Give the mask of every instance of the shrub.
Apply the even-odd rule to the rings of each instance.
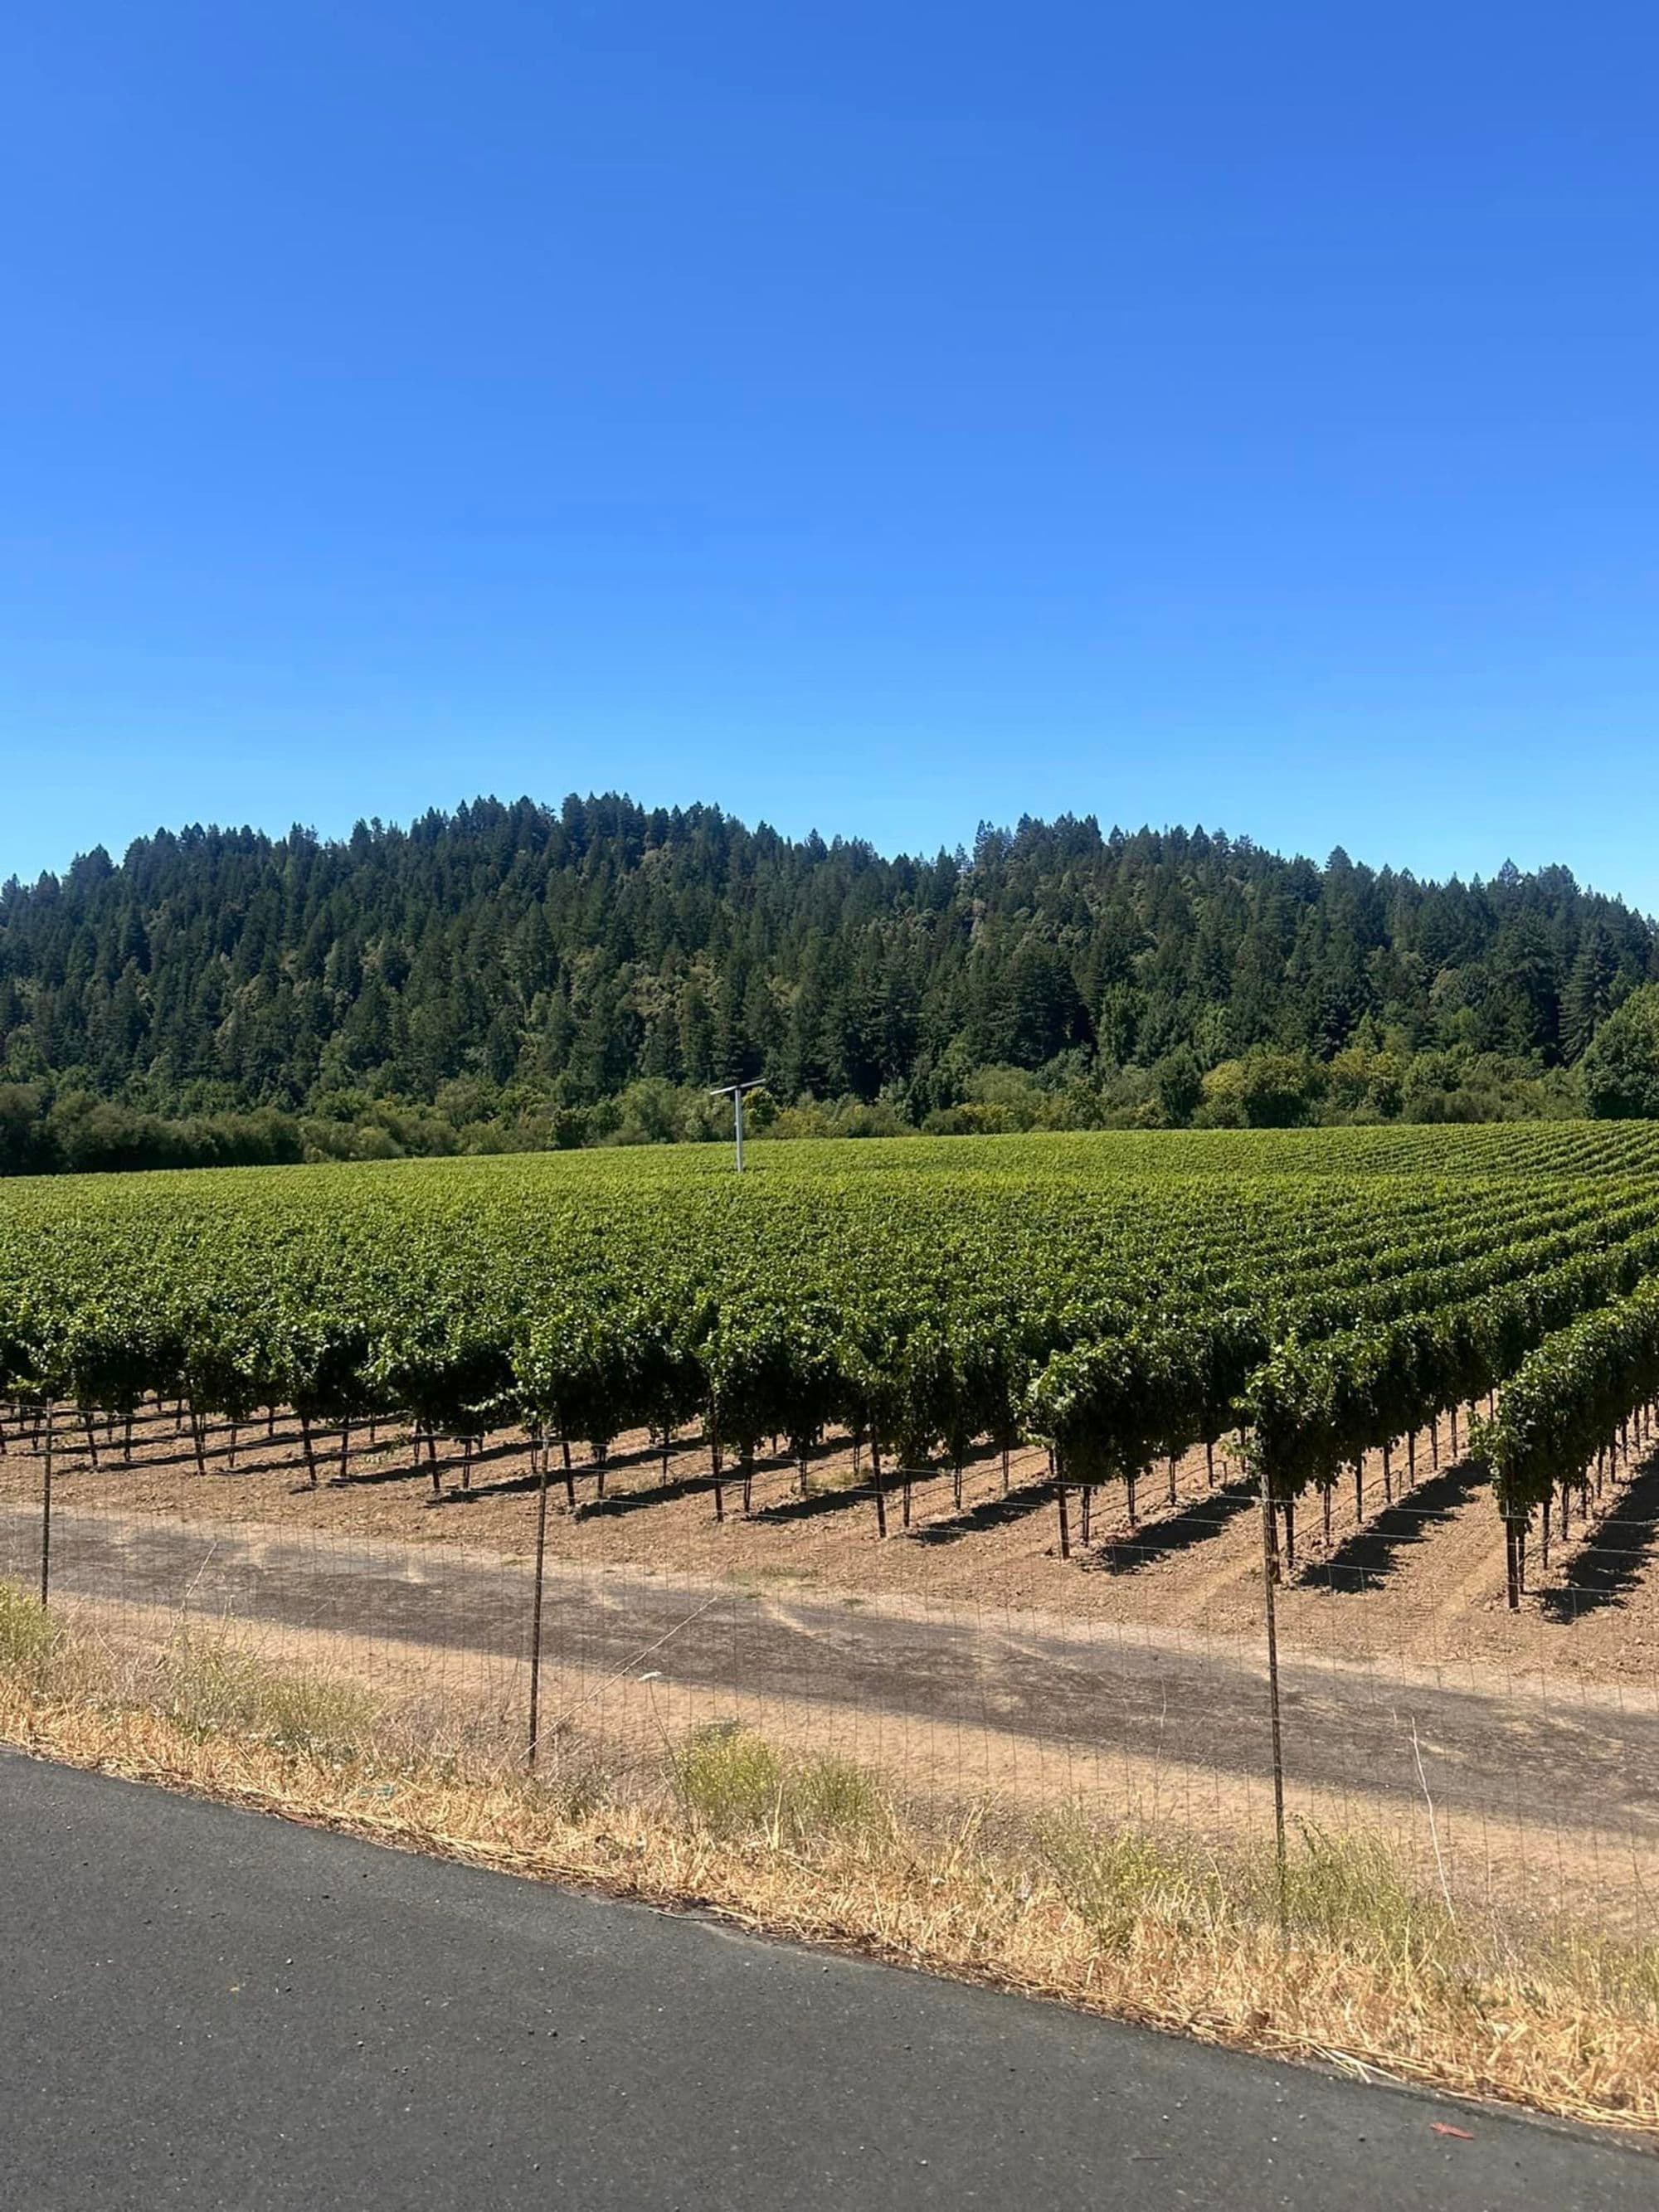
[[[672,1756],[672,1779],[687,1808],[703,1826],[719,1835],[761,1826],[775,1820],[781,1803],[784,1771],[776,1753],[762,1737],[733,1723],[720,1723],[697,1729],[688,1736]]]

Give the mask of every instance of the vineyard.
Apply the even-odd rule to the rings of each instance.
[[[113,1480],[161,1423],[188,1439],[199,1472],[236,1470],[239,1443],[291,1423],[307,1489],[338,1483],[366,1443],[384,1457],[392,1434],[420,1498],[471,1490],[510,1443],[573,1514],[605,1498],[607,1475],[654,1462],[657,1495],[701,1498],[720,1529],[752,1512],[759,1471],[785,1467],[803,1499],[834,1457],[843,1504],[864,1501],[872,1541],[909,1528],[915,1486],[944,1480],[959,1515],[968,1468],[1044,1496],[1058,1557],[1085,1560],[1103,1524],[1135,1529],[1176,1505],[1177,1469],[1266,1481],[1274,1574],[1293,1572],[1310,1504],[1328,1532],[1335,1493],[1383,1507],[1448,1453],[1486,1473],[1516,1607],[1534,1554],[1605,1503],[1659,1392],[1659,1129],[1563,1126],[1066,1137],[755,1148],[744,1177],[714,1148],[12,1183],[0,1198],[0,1394],[13,1405],[12,1438]]]

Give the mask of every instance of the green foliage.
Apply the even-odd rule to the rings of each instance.
[[[292,1116],[264,1107],[253,1111],[167,1117],[71,1089],[55,1097],[51,1085],[0,1082],[0,1174],[128,1171],[169,1168],[274,1164],[300,1162],[306,1152],[301,1127]]]
[[[1182,1045],[1159,1059],[1152,1071],[1158,1097],[1168,1126],[1176,1128],[1188,1127],[1204,1096],[1203,1069],[1196,1054],[1188,1045]]]
[[[714,1723],[696,1730],[677,1748],[671,1763],[674,1784],[690,1813],[714,1833],[723,1834],[765,1827],[780,1810],[784,1784],[784,1766],[776,1751],[761,1736],[728,1723]]]
[[[1564,870],[1436,886],[1332,856],[1323,868],[1204,831],[1104,833],[1092,818],[982,830],[972,852],[884,860],[858,841],[787,840],[704,807],[648,811],[611,794],[548,807],[483,801],[396,830],[362,823],[343,843],[197,828],[137,842],[118,866],[99,851],[57,878],[0,889],[0,1173],[422,1156],[704,1140],[722,1133],[706,1087],[721,1079],[763,1077],[781,1136],[976,1133],[1135,1126],[1288,1126],[1315,1119],[1480,1119],[1573,1111],[1571,1067],[1616,1006],[1659,975],[1654,927],[1621,904],[1583,892]]]
[[[795,1327],[795,1318],[781,1302],[740,1294],[720,1310],[709,1332],[703,1354],[716,1434],[749,1468],[764,1437],[795,1433],[803,1453],[820,1434],[835,1401],[834,1373],[829,1344],[812,1340],[808,1326]]]
[[[1639,989],[1602,1024],[1586,1054],[1583,1066],[1584,1096],[1589,1113],[1598,1120],[1659,1119],[1659,983]]]
[[[1528,1363],[1562,1330],[1623,1307],[1659,1269],[1659,1127],[1572,1125],[1507,1128],[1214,1132],[759,1147],[741,1181],[723,1152],[696,1148],[9,1183],[0,1203],[0,1392],[125,1413],[148,1394],[184,1395],[198,1420],[288,1403],[309,1424],[408,1414],[434,1434],[474,1440],[520,1423],[601,1454],[624,1431],[666,1433],[699,1419],[746,1471],[773,1437],[803,1460],[831,1426],[866,1437],[895,1473],[1031,1436],[1050,1441],[1068,1483],[1132,1482],[1158,1456],[1215,1442],[1243,1421],[1281,1505],[1352,1461],[1511,1379],[1517,1423]],[[1643,1372],[1624,1353],[1591,1405],[1596,1419]]]
[[[1577,1316],[1534,1346],[1507,1382],[1495,1419],[1477,1425],[1472,1449],[1492,1474],[1500,1510],[1512,1522],[1523,1522],[1556,1486],[1582,1482],[1591,1459],[1613,1443],[1632,1409],[1659,1396],[1659,1280],[1650,1280],[1614,1304]]]
[[[1259,1051],[1245,1057],[1239,1091],[1247,1127],[1286,1127],[1298,1126],[1315,1118],[1315,1109],[1325,1093],[1326,1079],[1322,1066],[1304,1055]]]

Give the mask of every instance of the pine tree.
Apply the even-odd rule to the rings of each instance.
[[[1610,934],[1603,925],[1596,921],[1584,933],[1563,992],[1561,1005],[1561,1042],[1564,1056],[1571,1063],[1582,1059],[1600,1025],[1612,1010],[1613,988],[1618,975],[1618,957]]]

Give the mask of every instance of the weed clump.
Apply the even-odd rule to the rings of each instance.
[[[758,1831],[774,1822],[783,1791],[783,1766],[775,1751],[760,1735],[732,1723],[715,1723],[692,1731],[672,1755],[671,1775],[676,1791],[691,1815],[714,1835],[730,1835],[747,1829]]]
[[[801,1763],[791,1771],[786,1795],[791,1819],[799,1834],[848,1839],[878,1839],[895,1832],[896,1822],[892,1808],[876,1777],[866,1769],[844,1759],[828,1757]]]
[[[1291,1932],[1324,1945],[1360,1950],[1401,1968],[1443,1959],[1455,1947],[1455,1924],[1448,1905],[1409,1879],[1392,1850],[1377,1837],[1360,1832],[1336,1836],[1310,1822],[1298,1823],[1299,1843],[1287,1853],[1285,1885],[1285,1918]],[[1277,1874],[1257,1861],[1240,1888],[1246,1905],[1265,1920],[1276,1907]]]
[[[677,1796],[696,1822],[710,1835],[731,1838],[746,1834],[775,1845],[801,1848],[817,1841],[871,1839],[893,1832],[893,1815],[876,1777],[853,1762],[834,1757],[787,1761],[763,1737],[735,1723],[716,1723],[692,1730],[672,1754],[669,1775]]]
[[[14,1583],[0,1582],[0,1671],[37,1692],[45,1686],[52,1660],[64,1640],[62,1626],[39,1601]]]
[[[375,1703],[355,1685],[337,1680],[277,1672],[256,1656],[222,1639],[181,1634],[162,1656],[161,1708],[182,1734],[199,1741],[216,1736],[240,1735],[283,1752],[306,1754],[329,1764],[362,1756],[373,1744],[378,1712]]]
[[[1362,1957],[1389,1971],[1434,1972],[1455,1959],[1460,1949],[1457,1921],[1446,1902],[1414,1882],[1384,1839],[1362,1832],[1334,1835],[1310,1822],[1298,1822],[1285,1857],[1282,1886],[1276,1856],[1267,1848],[1214,1851],[1128,1827],[1103,1826],[1071,1810],[1038,1825],[1038,1847],[1069,1903],[1107,1951],[1119,1951],[1154,1926],[1164,1935],[1253,1937],[1282,1928],[1286,1938],[1325,1954]]]
[[[1103,1827],[1072,1809],[1038,1826],[1038,1848],[1069,1903],[1105,1950],[1120,1953],[1127,1948],[1152,1917],[1174,1933],[1189,1934],[1213,1929],[1226,1911],[1226,1894],[1219,1868],[1212,1860],[1133,1828]]]

